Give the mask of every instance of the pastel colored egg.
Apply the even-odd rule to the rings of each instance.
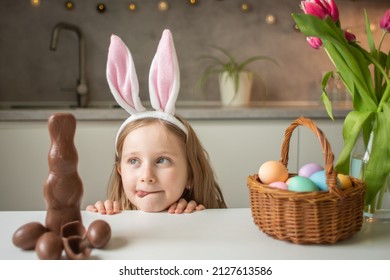
[[[324,170],[321,170],[314,173],[310,176],[309,175],[310,180],[311,180],[317,185],[319,189],[323,191],[327,191],[328,189],[328,185],[327,187],[325,172]]]
[[[274,183],[270,183],[269,186],[275,188],[279,189],[286,190],[288,189],[288,185],[284,182],[272,182]]]
[[[288,190],[296,192],[307,192],[318,191],[319,189],[314,183],[314,182],[309,179],[309,178],[301,176],[296,176],[292,178],[291,179],[288,186]]]
[[[328,186],[326,182],[326,177],[324,169],[316,172],[309,177],[318,187],[320,190],[324,191],[328,191]],[[341,185],[340,181],[336,177],[338,186],[340,187]]]
[[[352,182],[349,177],[349,176],[342,174],[339,173],[337,176],[338,179],[340,183],[342,189],[346,189],[352,187]]]
[[[288,176],[288,171],[286,167],[279,161],[273,160],[275,161],[268,161],[262,164],[259,169],[258,173],[260,181],[265,184],[269,184],[273,182],[284,182],[287,180]]]
[[[314,163],[309,163],[304,165],[299,169],[298,174],[300,176],[309,177],[316,172],[324,169],[321,165]]]

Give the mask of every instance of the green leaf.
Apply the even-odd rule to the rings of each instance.
[[[376,111],[380,112],[383,111],[385,106],[390,102],[390,83],[388,82],[387,81],[386,87],[383,93],[382,98],[378,106],[378,110]]]
[[[336,171],[343,174],[349,174],[349,169],[350,155],[353,148],[355,144],[360,132],[363,128],[364,124],[368,122],[372,116],[373,112],[365,111],[351,111],[346,117],[344,121],[342,133],[343,134],[344,146],[338,158],[337,162],[335,166]]]
[[[375,94],[373,91],[371,77],[369,72],[368,65],[362,66],[357,61],[350,50],[341,49],[341,46],[324,41],[324,45],[328,54],[331,58],[342,79],[345,83],[347,89],[352,95],[355,104],[356,95],[359,95],[361,100],[363,101],[363,104],[359,104],[368,110],[373,111],[377,108],[376,102],[372,99],[375,98]],[[355,55],[359,58],[359,53]],[[364,58],[361,59],[364,61]]]
[[[371,53],[376,53],[376,50],[372,34],[371,29],[370,22],[367,13],[368,12],[364,9],[365,20],[366,28],[367,39],[368,43]]]
[[[363,131],[365,135],[365,140],[366,144],[369,136],[369,133],[373,127],[372,122],[375,119],[373,145],[368,164],[367,165],[364,179],[367,187],[366,198],[366,202],[369,203],[375,196],[378,191],[382,186],[385,176],[390,173],[390,146],[388,142],[390,135],[390,103],[385,103],[383,112],[369,112],[351,111],[347,116],[344,122],[343,131],[344,147],[335,166],[336,171],[345,174],[349,174],[349,165],[351,152],[361,131]]]
[[[227,50],[223,48],[218,46],[212,45],[212,48],[216,49],[223,53],[228,59],[229,57],[230,63],[235,64],[237,64],[234,58]]]
[[[255,56],[246,60],[241,63],[238,64],[237,68],[237,72],[241,71],[248,65],[253,62],[260,60],[267,60],[275,64],[275,65],[279,66],[278,62],[275,60],[269,57],[265,56]]]
[[[332,40],[332,38],[337,41],[345,41],[344,34],[340,28],[334,23],[330,17],[323,19],[318,18],[318,17],[307,14],[291,14],[294,19],[301,32],[307,36],[312,36],[327,40]]]
[[[353,43],[353,46],[358,49],[363,54],[367,61],[371,63],[375,66],[374,71],[375,92],[377,100],[381,100],[384,94],[386,88],[390,82],[388,75],[389,66],[386,64],[390,63],[389,56],[383,53],[384,52],[379,52],[379,54],[372,55],[356,43]],[[378,56],[378,59],[374,58]]]
[[[390,108],[389,104],[384,106],[384,112],[378,112],[376,121],[377,121],[374,131],[374,135],[373,146],[368,163],[366,168],[365,177],[365,181],[367,186],[366,201],[368,204],[374,199],[376,194],[381,187],[382,189],[385,178],[390,172],[390,146],[388,140],[390,136]]]
[[[334,120],[333,114],[332,111],[332,104],[330,100],[329,99],[326,89],[326,87],[328,83],[329,78],[333,75],[333,71],[328,71],[330,72],[325,73],[323,77],[321,86],[322,88],[322,93],[321,98],[328,114],[331,119]]]

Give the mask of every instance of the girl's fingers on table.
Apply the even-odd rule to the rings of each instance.
[[[101,214],[106,214],[106,210],[103,202],[102,201],[98,201],[95,203],[95,207],[96,207],[98,212]]]
[[[185,212],[187,213],[191,213],[196,209],[197,205],[197,203],[193,200],[191,200],[188,204],[186,208],[185,207]]]
[[[200,204],[198,205],[197,205],[195,209],[198,211],[201,211],[206,209],[204,205]]]
[[[107,214],[112,215],[113,213],[113,201],[111,200],[106,200],[104,203],[104,207],[106,211]]]
[[[117,201],[113,201],[113,211],[115,215],[115,213],[119,213],[121,212],[119,204]]]
[[[86,211],[94,212],[98,212],[97,208],[93,205],[89,205],[86,207]]]
[[[178,201],[178,202],[175,212],[176,214],[180,214],[184,212],[188,204],[186,200],[182,198]]]
[[[175,203],[171,205],[168,209],[168,213],[173,214],[174,214],[177,206],[177,203]]]

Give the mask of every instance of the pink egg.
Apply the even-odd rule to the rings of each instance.
[[[271,183],[270,182],[269,186],[275,188],[279,189],[286,190],[288,189],[288,185],[284,182],[280,182],[279,181]]]
[[[308,177],[309,177],[316,172],[324,169],[321,165],[314,163],[309,163],[304,165],[299,169],[298,174],[299,176]]]

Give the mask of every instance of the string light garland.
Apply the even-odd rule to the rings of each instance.
[[[73,10],[75,6],[73,2],[71,1],[66,1],[65,4],[65,8],[68,10]]]
[[[244,2],[240,4],[240,7],[241,11],[247,13],[245,12],[250,12],[252,10],[252,6],[246,2]]]
[[[104,13],[106,10],[106,5],[102,3],[98,3],[96,8],[99,13]]]
[[[238,6],[241,12],[246,13],[253,11],[254,8],[252,4],[246,1],[242,1]],[[170,8],[170,2],[162,0],[157,2],[157,9],[162,12],[168,11]],[[127,9],[131,12],[135,12],[139,10],[139,3],[133,2],[128,2]],[[104,13],[107,9],[107,5],[104,3],[97,3],[96,10],[100,13]],[[275,16],[271,14],[268,14],[265,19],[266,24],[275,24],[276,20]],[[65,1],[65,9],[69,10],[73,10],[75,7],[75,1]],[[197,0],[186,0],[187,4],[191,6],[199,6],[201,1]],[[42,0],[30,0],[31,5],[34,7],[38,7]],[[223,0],[216,0],[216,2],[226,2]],[[174,3],[176,4],[176,0]]]
[[[276,17],[272,14],[268,14],[265,19],[265,21],[268,25],[272,25],[276,23]]]
[[[166,11],[169,9],[169,5],[168,2],[164,1],[160,1],[158,4],[158,9],[161,11]]]
[[[133,2],[131,2],[128,6],[129,10],[132,12],[138,11],[137,10],[137,5]]]
[[[31,6],[36,7],[40,6],[40,0],[30,0],[30,2]]]
[[[198,5],[199,1],[197,0],[188,0],[188,2],[191,6],[195,6]]]

